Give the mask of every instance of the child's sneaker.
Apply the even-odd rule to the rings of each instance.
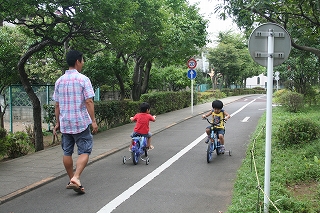
[[[225,149],[224,145],[221,145],[220,148],[220,153],[223,154],[225,153]]]

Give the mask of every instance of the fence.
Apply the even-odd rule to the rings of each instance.
[[[10,85],[4,93],[6,95],[2,96],[0,94],[0,106],[4,106],[5,103],[7,103],[8,107],[4,116],[5,127],[7,126],[10,132],[14,132],[14,126],[17,128],[18,124],[27,125],[33,123],[33,108],[32,103],[29,98],[22,85]],[[54,104],[52,98],[54,90],[54,85],[32,85],[32,89],[33,89],[40,102],[41,108],[42,108],[41,113],[43,123],[45,123],[45,119],[46,113],[43,106],[46,104]],[[95,93],[95,100],[100,100],[104,101],[113,100],[120,100],[120,91],[108,91],[100,92],[100,89],[98,88]],[[125,91],[125,99],[131,99],[131,91]],[[43,125],[46,130],[50,130],[49,124]],[[16,125],[12,125],[15,123]],[[18,129],[21,130],[21,128]]]
[[[24,89],[21,85],[10,85],[5,92],[5,96],[6,100],[0,100],[0,104],[3,106],[5,102],[9,105],[4,116],[4,121],[10,123],[10,131],[13,131],[13,122],[33,123],[33,108],[32,103],[30,99]],[[41,113],[42,118],[46,117],[45,110],[43,109],[43,105],[52,103],[52,97],[54,89],[54,85],[32,85],[32,89],[33,89],[40,102],[42,108]]]

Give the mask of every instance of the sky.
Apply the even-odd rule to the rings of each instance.
[[[209,39],[214,40],[216,39],[219,32],[222,31],[227,31],[231,29],[231,30],[240,32],[237,27],[236,24],[233,24],[231,18],[229,18],[225,20],[220,20],[217,16],[217,14],[214,14],[214,9],[216,5],[222,3],[222,1],[214,0],[188,0],[191,6],[192,5],[199,3],[198,7],[200,8],[200,13],[205,19],[209,20],[209,26],[207,30],[209,34]],[[213,46],[216,44],[212,43],[207,46]]]

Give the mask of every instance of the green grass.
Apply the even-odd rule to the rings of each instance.
[[[293,113],[288,112],[281,107],[273,108],[272,131],[272,155],[270,177],[270,206],[269,213],[278,212],[285,213],[289,212],[310,213],[315,213],[320,212],[320,189],[319,185],[320,175],[320,164],[318,159],[320,159],[320,139],[306,142],[304,141],[299,144],[284,147],[281,142],[281,135],[278,133],[280,125],[288,119],[311,118],[320,129],[320,127],[318,107],[306,107],[303,112]],[[265,136],[265,127],[266,121],[264,116],[260,120],[256,131],[252,134],[250,143],[243,163],[238,172],[234,186],[232,203],[228,208],[228,213],[236,213],[263,212],[264,193],[263,195],[264,186]],[[254,164],[252,160],[251,153],[254,153]],[[273,136],[278,134],[280,136],[276,137]]]

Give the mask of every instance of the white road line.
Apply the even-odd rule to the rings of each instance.
[[[131,196],[148,183],[169,167],[176,161],[185,154],[189,151],[207,136],[206,132],[199,137],[179,152],[164,163],[146,176],[132,186],[100,209],[97,213],[110,213],[120,205],[126,200],[130,198]],[[241,111],[250,104],[254,102],[257,99],[254,99],[254,100],[248,103],[235,112],[231,114],[231,116],[235,115]]]
[[[249,122],[247,121],[251,118],[250,117],[246,117],[240,122]]]
[[[199,137],[198,138],[167,161],[143,178],[138,182],[125,191],[98,211],[97,213],[109,213],[113,211],[115,209],[132,195],[149,182],[153,179],[170,166],[182,156],[185,154],[200,142],[206,135],[206,133],[205,133]]]
[[[231,117],[243,110],[243,109],[255,101],[257,100],[255,99],[250,102],[246,104],[235,112],[230,115]]]

